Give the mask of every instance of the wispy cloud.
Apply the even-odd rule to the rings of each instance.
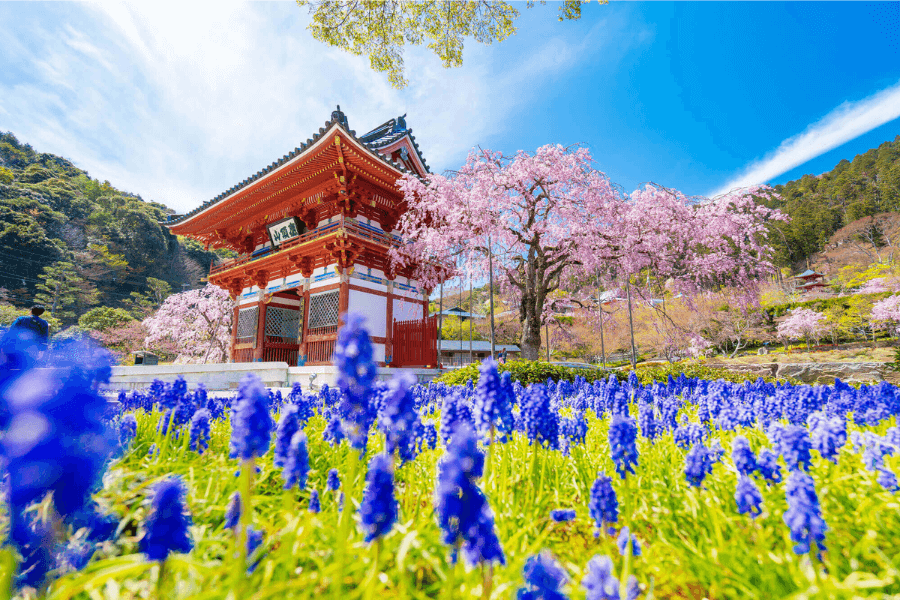
[[[0,130],[8,129],[40,150],[62,154],[97,177],[183,212],[238,182],[301,143],[321,126],[338,103],[360,133],[404,112],[434,172],[457,166],[471,147],[491,142],[492,137],[515,125],[523,107],[550,80],[586,58],[583,39],[546,38],[522,55],[512,68],[500,69],[494,61],[495,48],[467,43],[465,68],[445,70],[428,50],[406,47],[406,65],[411,86],[403,91],[390,88],[384,75],[372,71],[366,58],[355,57],[315,42],[305,28],[309,16],[292,3],[223,3],[208,5],[181,2],[20,5],[13,20],[0,18],[0,39],[7,40],[0,62]]]
[[[787,139],[767,157],[748,166],[740,176],[734,178],[714,193],[716,195],[738,188],[769,182],[776,177],[817,157],[882,125],[900,117],[900,81],[898,83],[860,101],[843,103],[820,120],[812,124],[802,133]]]

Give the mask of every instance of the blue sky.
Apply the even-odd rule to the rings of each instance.
[[[590,148],[599,167],[628,191],[649,180],[695,195],[711,195],[733,187],[758,182],[781,183],[807,173],[818,173],[900,134],[900,3],[700,3],[628,2],[585,6],[582,21],[558,23],[554,3],[522,10],[517,36],[489,47],[469,41],[462,68],[446,70],[424,49],[406,49],[408,89],[394,90],[361,59],[319,44],[306,32],[307,13],[292,3],[138,4],[0,3],[0,130],[9,130],[38,150],[64,155],[99,178],[184,212],[238,182],[306,140],[340,104],[359,133],[404,112],[434,172],[458,167],[474,145],[510,152],[550,143],[583,143]]]

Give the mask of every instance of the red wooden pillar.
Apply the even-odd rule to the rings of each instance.
[[[265,333],[266,311],[267,305],[264,300],[263,297],[264,292],[260,292],[260,299],[258,303],[258,319],[256,333],[256,344],[254,350],[253,358],[254,362],[260,362],[264,359],[265,339]]]
[[[306,363],[308,356],[307,345],[310,297],[310,284],[308,281],[305,287],[303,295],[302,293],[303,303],[302,328],[301,341],[299,356],[298,365],[302,366]]]
[[[393,292],[393,281],[389,281],[387,286],[386,309],[386,326],[385,357],[386,361],[391,360],[387,365],[390,366],[397,366],[393,359],[393,301],[394,297]]]
[[[349,269],[345,267],[342,271],[339,290],[339,318],[343,324],[343,319],[349,309]]]
[[[237,342],[236,343],[237,338],[238,324],[240,308],[239,303],[240,296],[236,296],[235,305],[233,311],[232,331],[231,342],[230,362],[235,362],[237,352],[236,348]]]

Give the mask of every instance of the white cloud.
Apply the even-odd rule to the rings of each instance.
[[[366,58],[352,56],[313,40],[306,28],[309,16],[293,3],[158,3],[41,5],[36,18],[13,25],[0,23],[0,39],[9,40],[10,53],[0,59],[0,129],[9,129],[39,150],[65,155],[96,177],[180,211],[188,210],[250,175],[303,142],[321,127],[339,103],[358,134],[404,112],[433,171],[439,172],[461,163],[469,149],[517,125],[522,108],[550,80],[591,54],[585,48],[598,49],[590,34],[583,39],[541,38],[512,65],[501,68],[495,63],[496,48],[467,43],[464,68],[445,70],[427,49],[406,47],[405,56],[409,89],[391,89],[384,75],[371,70]],[[14,66],[21,76],[3,76]]]
[[[718,190],[714,196],[730,190],[765,183],[782,174],[853,139],[895,119],[900,118],[900,81],[898,83],[860,101],[843,103],[817,122],[812,124],[802,133],[783,141],[778,148],[767,157],[748,166],[743,173]]]

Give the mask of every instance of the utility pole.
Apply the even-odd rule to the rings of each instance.
[[[628,306],[629,324],[630,330],[631,352],[631,360],[632,368],[636,369],[636,352],[634,338],[634,334],[632,310],[632,300],[630,288],[630,276],[626,281],[626,287]]]
[[[496,360],[495,341],[495,323],[494,314],[493,281],[493,270],[492,253],[490,237],[488,235],[489,278],[490,310],[490,330],[491,352],[491,359]]]
[[[551,355],[550,343],[550,339],[549,322],[545,323],[545,333],[547,349],[546,351],[547,357],[547,362],[550,363]]]
[[[603,322],[604,316],[604,312],[602,307],[600,286],[599,283],[599,275],[598,277],[598,283],[597,298],[599,314],[600,324],[601,346],[601,354],[603,367],[605,370],[606,366],[605,344],[604,335],[604,326]]]
[[[473,308],[474,310],[473,289],[473,281],[470,276],[470,308],[469,313],[470,315],[469,320],[470,324],[469,329],[469,333],[470,337],[469,342],[469,347],[470,363],[474,363],[473,344],[473,323],[474,315]]]
[[[441,365],[442,366],[440,358],[441,350],[442,330],[443,312],[443,281],[440,282],[439,289],[439,302],[438,325],[438,352],[439,354],[438,361],[439,369]]]

